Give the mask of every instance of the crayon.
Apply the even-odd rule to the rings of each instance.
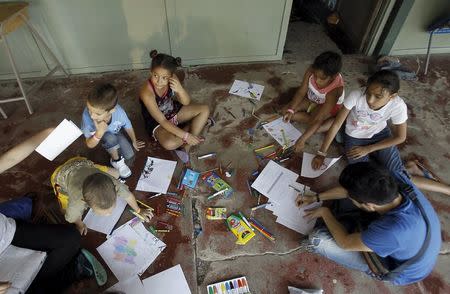
[[[214,290],[212,286],[209,286],[208,289],[208,294],[214,294]]]
[[[229,283],[226,283],[225,281],[226,291],[227,289],[226,293],[229,294],[231,293],[231,289]]]
[[[239,291],[237,292],[242,293],[243,293],[242,285],[243,287],[242,283],[240,279],[238,279],[238,283]]]
[[[269,202],[259,205],[256,206],[251,208],[252,211],[254,211],[261,208],[264,208],[268,205],[272,203],[270,202]]]
[[[221,283],[221,287],[222,293],[226,293],[226,290],[225,283]]]
[[[231,281],[233,282],[234,287],[237,294],[239,293],[238,290],[238,285],[236,281],[236,280]]]
[[[198,155],[198,159],[203,159],[211,157],[216,156],[216,152],[212,152],[210,153],[199,156]]]
[[[242,219],[247,225],[247,226],[253,230],[254,231],[251,225],[244,215],[239,211],[238,213]]]
[[[147,197],[147,199],[150,199],[163,195],[163,193],[157,193],[157,194]]]
[[[250,292],[247,282],[245,278],[241,279],[243,280],[243,284],[246,292],[244,293]]]
[[[224,193],[229,189],[227,188],[224,189],[219,191],[207,197],[207,200],[210,200]]]
[[[214,290],[214,294],[218,294],[218,292],[216,286],[213,287]]]

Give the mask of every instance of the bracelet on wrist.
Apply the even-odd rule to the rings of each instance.
[[[319,150],[316,152],[317,155],[325,157],[327,156],[327,153],[325,152],[323,152]]]
[[[288,110],[287,108],[287,112],[291,113],[292,114],[296,113],[295,112],[293,109],[289,108]]]
[[[102,139],[98,137],[97,136],[95,132],[93,136],[94,140],[99,141]]]

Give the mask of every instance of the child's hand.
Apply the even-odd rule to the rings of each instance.
[[[106,131],[108,127],[108,124],[104,121],[98,121],[94,120],[94,124],[96,128],[96,132],[99,136],[103,136],[103,135]]]
[[[302,140],[298,139],[294,146],[294,150],[297,154],[298,153],[302,152],[305,146],[305,144]]]
[[[135,150],[138,151],[142,148],[145,147],[145,143],[146,142],[137,140],[132,143]]]
[[[85,223],[83,222],[82,221],[79,225],[78,223],[76,224],[77,228],[82,236],[86,235],[88,231],[88,229]]]
[[[311,165],[314,170],[318,170],[319,169],[324,165],[324,161],[325,157],[320,155],[316,155],[313,159],[311,163]]]
[[[4,294],[7,293],[8,289],[10,288],[12,284],[9,282],[0,282],[0,294]]]
[[[314,209],[305,211],[304,219],[305,218],[311,220],[315,219],[316,218],[323,217],[323,215],[329,211],[329,208],[327,207],[321,207]]]
[[[149,222],[152,217],[154,216],[151,210],[149,209],[144,209],[146,210],[141,209],[140,212],[140,214],[143,218],[144,216],[145,222]]]
[[[315,195],[309,195],[305,194],[305,195],[298,194],[297,198],[296,199],[296,204],[299,208],[300,207],[306,206],[312,203],[316,202],[316,198]]]
[[[294,114],[290,112],[286,112],[283,117],[283,121],[287,123],[290,122]]]
[[[178,93],[183,90],[183,88],[177,76],[175,75],[173,75],[169,80],[169,85],[172,90],[176,93]]]
[[[370,147],[368,146],[353,146],[347,153],[347,157],[353,159],[358,159],[363,157],[370,153],[371,153]]]
[[[200,138],[189,133],[189,135],[187,137],[186,142],[187,144],[192,146],[197,145],[204,141],[204,140]]]

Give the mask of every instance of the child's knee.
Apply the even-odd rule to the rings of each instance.
[[[210,112],[210,109],[208,105],[204,104],[203,104],[201,105],[200,106],[200,112],[207,116],[209,116]]]
[[[179,147],[179,143],[172,139],[163,139],[165,140],[161,140],[160,143],[163,148],[167,150],[174,150],[178,148]]]

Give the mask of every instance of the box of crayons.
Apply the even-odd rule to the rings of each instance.
[[[246,277],[241,277],[237,278],[208,285],[207,288],[207,293],[210,294],[225,294],[232,293],[247,294],[251,293],[249,289]]]

